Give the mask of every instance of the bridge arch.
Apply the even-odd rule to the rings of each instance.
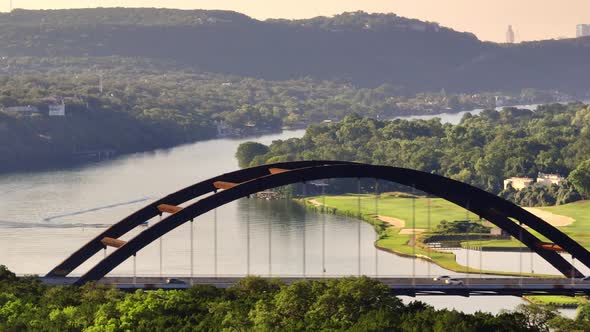
[[[176,206],[218,190],[214,184],[219,181],[233,183],[241,183],[270,174],[269,169],[284,169],[288,170],[307,167],[338,164],[353,164],[349,162],[337,161],[296,161],[294,162],[284,162],[265,165],[239,170],[224,174],[202,181],[179,190],[151,203],[114,224],[98,235],[72,254],[62,262],[45,275],[48,277],[65,277],[105,247],[102,241],[105,238],[118,238],[147,221],[161,214],[158,206],[165,204]]]
[[[317,164],[306,167],[286,169],[269,175],[268,169],[274,165],[261,166],[267,168],[266,175],[252,178],[204,198],[169,216],[136,236],[101,261],[75,282],[80,285],[90,281],[99,280],[121,263],[155,240],[179,226],[209,211],[240,198],[265,190],[290,184],[329,178],[373,178],[390,181],[413,187],[419,190],[438,196],[465,208],[493,223],[504,230],[541,256],[565,276],[582,277],[582,273],[556,252],[545,250],[540,240],[519,224],[523,224],[538,232],[571,254],[585,265],[590,266],[590,253],[583,247],[553,226],[516,205],[487,192],[469,185],[437,175],[414,170],[385,166],[331,162],[316,162]]]

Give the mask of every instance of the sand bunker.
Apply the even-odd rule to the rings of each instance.
[[[415,228],[417,229],[408,228],[404,228],[406,229],[402,229],[399,233],[401,235],[405,235],[420,234],[426,232],[426,229],[421,229]]]
[[[384,222],[394,227],[399,228],[404,228],[405,226],[405,221],[397,218],[380,215],[377,216],[379,220]]]
[[[575,220],[573,218],[561,215],[556,214],[543,210],[536,208],[526,207],[524,209],[554,226],[559,227],[567,226],[572,224]]]
[[[315,206],[318,207],[323,205],[323,204],[315,199],[310,199],[312,200],[308,200],[308,203],[310,203]]]

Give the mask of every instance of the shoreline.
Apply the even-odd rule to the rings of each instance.
[[[306,130],[313,122],[308,123],[272,129],[262,129],[255,132],[251,132],[241,135],[217,135],[193,141],[181,142],[166,146],[147,148],[130,148],[119,151],[111,158],[98,161],[90,160],[84,160],[74,161],[61,159],[43,160],[30,160],[19,166],[4,169],[0,169],[0,176],[5,175],[23,173],[32,173],[48,171],[57,171],[71,169],[84,166],[117,160],[122,157],[144,153],[153,153],[172,149],[192,144],[217,140],[242,140],[250,138],[257,138],[281,133],[291,131]],[[440,109],[435,112],[412,112],[395,115],[382,119],[386,121],[393,121],[397,119],[412,121],[415,117],[435,118],[442,115],[455,115],[465,113],[480,112],[487,108],[479,108],[473,109],[465,108],[467,109],[448,110]],[[507,105],[493,108],[495,109],[509,107],[526,107],[557,103],[568,103],[564,102],[553,101],[539,104],[529,104]]]
[[[424,244],[420,239],[420,234],[416,234],[417,241],[418,245],[412,246],[407,244],[411,240],[412,234],[400,234],[402,229],[393,227],[389,224],[379,219],[376,219],[374,215],[358,214],[347,211],[342,211],[327,204],[324,210],[321,203],[315,199],[299,198],[294,201],[317,213],[324,213],[323,210],[329,213],[352,218],[369,223],[374,229],[379,236],[378,240],[374,242],[374,246],[379,250],[397,255],[401,257],[411,258],[415,257],[419,259],[427,261],[447,270],[458,273],[496,275],[502,276],[554,278],[563,276],[533,273],[522,273],[502,271],[481,270],[461,265],[456,260],[456,255],[451,252],[441,251],[430,248],[425,248]],[[391,235],[391,230],[398,230],[401,231]],[[388,241],[389,245],[382,243]]]

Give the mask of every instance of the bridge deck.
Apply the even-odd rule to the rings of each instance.
[[[577,279],[554,278],[556,279],[539,278],[453,278],[462,281],[463,285],[452,285],[446,284],[442,281],[436,281],[431,278],[389,278],[384,277],[375,279],[388,286],[393,294],[398,295],[418,296],[423,295],[497,296],[502,295],[511,296],[534,295],[590,295],[590,281],[584,281]],[[170,277],[176,280],[167,281],[171,278],[161,277],[136,277],[134,282],[134,277],[106,277],[99,281],[100,284],[111,285],[123,290],[148,289],[186,289],[193,285],[210,285],[220,288],[227,288],[237,283],[243,277],[211,277],[207,276],[190,278],[184,277]],[[65,278],[41,278],[44,283],[51,285],[71,285],[78,279],[74,277]],[[331,278],[311,277],[275,277],[271,279],[279,279],[287,285],[297,281],[306,280],[325,280]]]

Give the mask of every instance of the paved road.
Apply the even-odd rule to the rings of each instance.
[[[559,295],[590,294],[590,281],[576,280],[561,278],[454,278],[463,284],[447,284],[443,281],[436,281],[431,278],[375,278],[389,287],[394,295],[461,295],[465,296],[474,295],[509,295],[518,296],[530,294],[546,294]],[[99,283],[114,286],[124,290],[143,289],[182,289],[187,288],[191,285],[211,285],[221,288],[227,288],[238,282],[243,277],[198,277],[190,278],[180,277],[176,278],[146,277],[117,277],[105,277]],[[67,278],[42,278],[43,282],[54,285],[68,285],[76,281],[75,277]],[[275,277],[287,284],[302,280],[325,280],[331,278]]]

